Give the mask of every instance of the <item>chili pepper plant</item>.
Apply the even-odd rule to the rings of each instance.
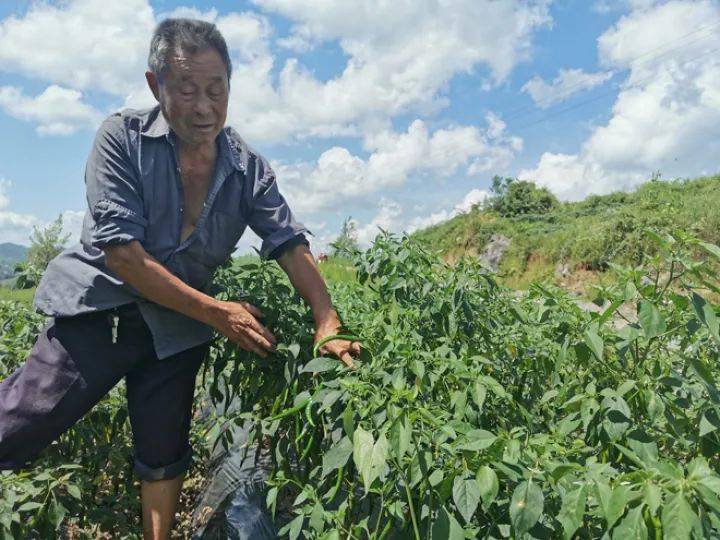
[[[680,232],[671,237],[648,233],[658,252],[636,268],[616,268],[617,282],[596,292],[597,312],[582,309],[567,292],[539,283],[523,294],[503,288],[480,264],[467,258],[452,266],[409,239],[382,234],[368,251],[356,254],[357,282],[335,284],[332,295],[346,327],[343,332],[363,342],[363,353],[351,370],[337,360],[317,355],[310,313],[273,264],[266,262],[225,270],[217,277],[225,299],[246,299],[262,308],[280,343],[276,357],[265,362],[219,339],[214,348],[209,387],[213,398],[231,405],[211,433],[211,444],[232,445],[227,427],[234,422],[252,426],[248,447],[268,450],[274,462],[266,500],[271,512],[285,505],[292,515],[279,532],[287,538],[412,538],[416,539],[503,538],[710,538],[720,536],[720,481],[718,459],[720,418],[717,363],[720,340],[717,310],[719,248]]]

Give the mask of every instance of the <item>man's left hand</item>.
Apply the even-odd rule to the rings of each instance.
[[[332,355],[343,361],[349,367],[354,367],[352,357],[360,354],[361,350],[360,342],[339,339],[329,341],[319,348],[319,352],[324,355]],[[318,325],[315,334],[314,341],[315,345],[327,337],[333,336],[341,333],[342,324],[337,315],[333,315],[326,321]]]

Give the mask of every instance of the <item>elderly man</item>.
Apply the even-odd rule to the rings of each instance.
[[[305,228],[295,220],[278,187],[270,165],[225,124],[232,67],[224,39],[213,24],[187,19],[167,19],[158,26],[152,39],[146,80],[159,104],[148,111],[127,110],[110,116],[99,128],[85,170],[88,207],[80,244],[60,254],[49,266],[36,293],[35,306],[53,319],[41,334],[25,364],[0,384],[0,469],[20,469],[93,407],[124,376],[126,380],[129,415],[133,433],[135,471],[141,479],[144,537],[167,539],[191,453],[188,436],[196,375],[215,329],[243,348],[263,357],[274,350],[275,337],[260,321],[262,310],[245,302],[223,302],[206,295],[215,269],[229,258],[247,225],[262,238],[261,256],[275,258],[312,311],[316,325],[315,341],[336,333],[341,324],[308,247]],[[359,343],[331,340],[324,349],[349,364],[359,351]]]

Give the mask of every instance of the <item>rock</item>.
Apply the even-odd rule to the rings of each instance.
[[[511,240],[507,237],[501,234],[495,234],[490,239],[483,252],[479,257],[480,261],[494,272],[498,271],[500,263],[504,254],[511,245]]]
[[[555,272],[555,276],[559,278],[565,278],[569,276],[570,274],[570,268],[568,264],[560,263],[556,266]]]

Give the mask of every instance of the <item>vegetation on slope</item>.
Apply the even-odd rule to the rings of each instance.
[[[701,179],[646,183],[631,193],[619,192],[604,196],[593,196],[579,202],[556,204],[544,213],[503,217],[499,211],[492,208],[484,210],[475,208],[470,212],[414,234],[423,243],[442,252],[446,259],[453,261],[465,255],[479,256],[494,235],[503,235],[511,239],[511,244],[500,263],[499,274],[504,282],[513,286],[525,287],[533,281],[553,278],[559,265],[567,265],[570,272],[577,271],[605,272],[611,262],[633,265],[641,264],[656,253],[656,249],[642,232],[650,227],[665,233],[679,228],[707,241],[717,243],[720,238],[720,215],[717,211],[720,200],[720,175]]]

